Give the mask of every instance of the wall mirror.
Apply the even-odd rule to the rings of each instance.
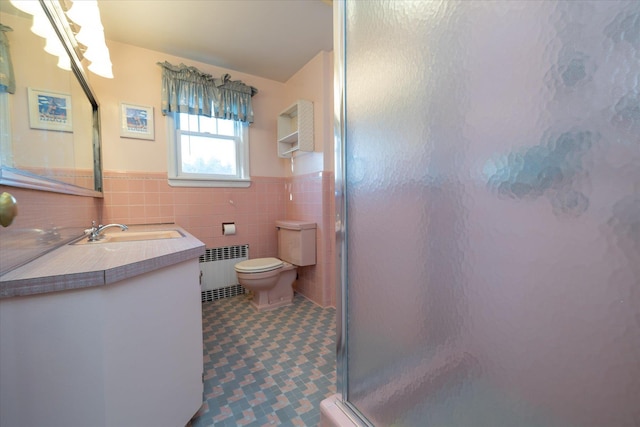
[[[44,39],[31,31],[34,17],[17,9],[8,1],[0,1],[0,23],[5,27],[15,79],[15,93],[0,92],[0,184],[63,193],[96,197],[102,197],[102,176],[98,106],[97,100],[89,85],[78,54],[78,45],[70,28],[59,2],[47,0],[36,3],[43,8],[50,24],[60,40],[69,60],[48,53],[52,48]]]

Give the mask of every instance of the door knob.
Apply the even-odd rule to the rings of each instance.
[[[4,191],[0,196],[0,224],[4,227],[8,227],[12,222],[15,217],[18,213],[17,202],[15,198],[10,194]]]

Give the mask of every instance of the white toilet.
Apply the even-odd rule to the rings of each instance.
[[[292,304],[293,300],[293,283],[296,279],[298,266],[316,265],[316,224],[304,221],[286,220],[276,221],[278,244],[278,258],[261,258],[251,259],[237,263],[235,269],[239,284],[253,293],[252,303],[258,311],[268,310]]]

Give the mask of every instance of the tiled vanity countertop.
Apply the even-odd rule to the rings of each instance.
[[[180,227],[174,224],[162,224],[160,225],[141,225],[128,227],[130,232],[162,230],[177,230],[185,236],[179,238],[118,242],[78,244],[66,244],[46,254],[31,262],[13,270],[0,277],[0,298],[29,295],[106,285],[198,257],[204,253],[206,245]],[[107,234],[120,233],[119,228],[106,230]]]

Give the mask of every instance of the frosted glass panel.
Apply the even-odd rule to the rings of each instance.
[[[348,400],[376,426],[640,426],[640,2],[446,1],[346,1],[346,136],[345,140],[347,229]]]

